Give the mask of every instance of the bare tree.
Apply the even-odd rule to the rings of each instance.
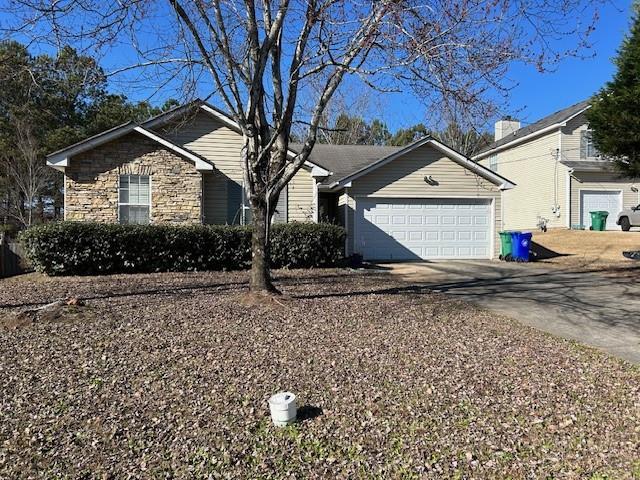
[[[144,68],[163,83],[181,81],[186,96],[207,85],[238,125],[244,140],[242,159],[246,192],[253,212],[252,268],[250,284],[252,292],[276,292],[269,273],[269,226],[280,192],[307,160],[315,144],[326,109],[345,77],[381,92],[411,90],[437,107],[444,98],[453,98],[471,113],[489,109],[506,90],[507,67],[514,61],[528,62],[543,70],[561,58],[578,50],[560,51],[554,48],[554,41],[562,37],[571,37],[576,48],[584,45],[584,37],[593,29],[591,20],[577,26],[574,19],[593,15],[592,0],[528,0],[506,1],[482,0],[167,0],[168,4],[131,0],[56,0],[8,0],[10,13],[15,21],[6,30],[53,39],[58,43],[90,44],[92,49],[108,51],[112,44],[125,42],[137,50],[139,59],[135,65],[124,65],[116,71],[123,74],[133,68]],[[307,126],[300,152],[289,154],[290,131],[295,123]],[[299,108],[303,101],[312,107],[310,111]]]
[[[40,202],[41,196],[52,180],[52,171],[48,168],[43,160],[39,146],[29,121],[14,115],[13,120],[15,126],[16,138],[15,150],[10,153],[4,151],[0,153],[5,177],[8,185],[5,201],[0,208],[6,211],[2,212],[5,217],[12,217],[26,227],[31,226],[34,220],[34,213]]]

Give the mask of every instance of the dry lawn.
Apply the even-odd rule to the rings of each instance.
[[[576,230],[554,229],[545,233],[539,232],[534,232],[533,240],[534,244],[533,251],[538,254],[538,260],[549,264],[572,267],[629,267],[640,266],[640,262],[629,260],[622,256],[622,251],[635,250],[640,250],[640,231],[632,231],[628,232],[616,231],[597,232],[586,230],[582,231]]]
[[[640,373],[637,368],[594,351],[533,330],[470,305],[383,276],[366,275],[340,270],[278,272],[278,284],[288,297],[253,308],[246,305],[246,273],[163,274],[52,279],[33,274],[0,282],[0,381],[0,478],[163,478],[637,478],[640,473]],[[302,409],[300,423],[280,430],[270,426],[266,399],[281,388],[297,392]],[[34,314],[29,321],[15,322],[16,312],[73,295],[84,300],[47,315]]]

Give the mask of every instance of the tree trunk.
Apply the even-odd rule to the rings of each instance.
[[[254,199],[252,202],[253,228],[252,239],[252,264],[250,282],[250,292],[256,293],[278,294],[279,293],[271,281],[269,244],[270,234],[270,216],[269,211],[265,202],[259,201],[262,199]]]

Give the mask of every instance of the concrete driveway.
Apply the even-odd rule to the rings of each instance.
[[[444,261],[440,262],[405,263],[384,265],[394,274],[413,284],[425,286],[450,295],[454,295],[517,319],[523,323],[556,335],[602,349],[619,357],[640,365],[640,281],[640,270],[604,270],[578,271],[538,265],[482,261]]]

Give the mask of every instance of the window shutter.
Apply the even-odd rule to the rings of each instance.
[[[587,151],[588,131],[584,130],[580,132],[580,158],[582,159],[586,159],[587,157]]]
[[[242,213],[242,201],[243,195],[242,190],[242,186],[238,183],[228,178],[227,189],[227,220],[229,224],[238,225],[241,223]]]

